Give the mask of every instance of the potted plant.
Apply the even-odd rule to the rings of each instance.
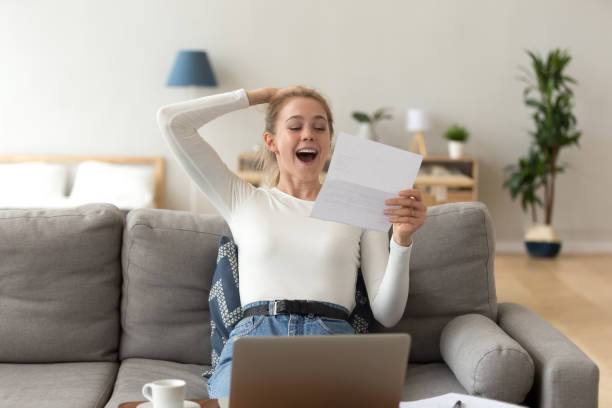
[[[463,148],[465,143],[469,137],[469,132],[465,128],[455,124],[448,128],[444,134],[444,138],[448,140],[448,144],[449,156],[453,159],[457,159],[462,157],[463,153]]]
[[[376,141],[379,141],[379,138],[375,130],[375,126],[380,120],[387,119],[392,119],[392,115],[386,112],[391,108],[380,108],[370,115],[363,112],[357,111],[352,112],[352,117],[360,123],[359,136],[365,139]]]
[[[531,145],[527,156],[519,158],[518,164],[505,167],[508,174],[503,186],[508,188],[513,200],[520,195],[523,211],[531,210],[533,224],[528,230],[525,236],[525,244],[529,253],[537,257],[555,257],[561,248],[561,239],[552,226],[556,176],[565,171],[566,166],[559,164],[559,156],[562,148],[578,144],[582,133],[576,130],[576,119],[572,112],[574,95],[570,85],[577,81],[563,73],[571,59],[567,51],[556,49],[549,52],[545,59],[528,50],[533,71],[524,70],[527,75],[523,78],[528,84],[523,93],[524,104],[533,109],[532,118],[536,129],[529,132],[531,139]],[[538,206],[544,209],[544,223],[538,223]]]

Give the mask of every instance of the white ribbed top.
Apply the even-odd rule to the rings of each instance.
[[[209,96],[162,107],[158,113],[158,122],[164,137],[181,164],[196,184],[227,221],[238,248],[241,305],[261,300],[302,299],[331,302],[344,306],[350,311],[355,307],[355,289],[357,270],[361,266],[374,317],[385,326],[393,326],[402,316],[408,296],[410,247],[400,246],[384,232],[363,229],[353,226],[308,217],[315,203],[294,197],[276,188],[254,187],[231,172],[210,145],[196,131],[208,122],[224,114],[250,106],[245,92],[241,90]]]

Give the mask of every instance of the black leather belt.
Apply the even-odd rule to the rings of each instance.
[[[348,314],[341,310],[316,301],[276,300],[278,301],[271,301],[272,305],[272,309],[270,312],[270,305],[266,304],[252,307],[243,311],[244,318],[255,315],[268,315],[293,314],[308,316],[316,316],[347,320],[348,318]]]

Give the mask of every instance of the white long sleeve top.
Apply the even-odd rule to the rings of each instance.
[[[234,91],[173,104],[159,108],[158,121],[163,135],[179,162],[194,182],[227,221],[238,249],[239,289],[242,306],[255,301],[281,299],[323,301],[342,305],[350,311],[354,308],[357,269],[361,267],[373,314],[376,320],[388,327],[395,325],[402,316],[408,296],[410,247],[399,246],[386,232],[375,231],[309,217],[315,202],[296,198],[276,188],[256,187],[243,180],[230,171],[210,145],[199,135],[198,130],[208,122],[224,114],[250,106],[245,90]]]

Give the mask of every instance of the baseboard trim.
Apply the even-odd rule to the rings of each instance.
[[[564,241],[561,249],[561,253],[603,253],[607,254],[612,253],[612,241]],[[526,249],[522,241],[496,241],[496,253],[525,253]]]

